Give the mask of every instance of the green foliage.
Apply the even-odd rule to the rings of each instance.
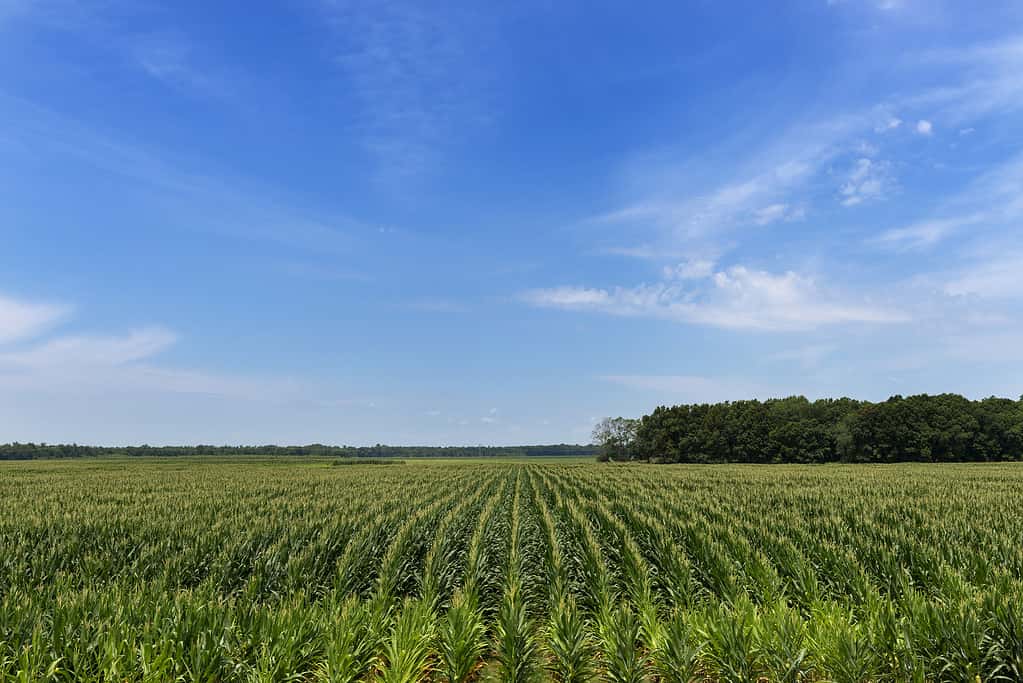
[[[373,666],[377,652],[383,641],[382,636],[385,617],[372,603],[363,603],[352,597],[323,614],[322,630],[327,634],[324,655],[314,673],[316,680],[332,683],[354,683],[364,677]]]
[[[707,659],[721,680],[727,683],[744,683],[754,679],[757,668],[757,655],[754,637],[756,618],[754,608],[750,602],[744,601],[737,606],[721,605],[715,609],[710,609],[702,615],[703,636],[707,643],[706,652]]]
[[[536,671],[536,641],[532,624],[529,618],[518,586],[509,586],[500,607],[495,628],[494,647],[501,679],[510,683],[523,683],[534,679]]]
[[[227,683],[254,681],[588,681],[878,681],[1017,681],[1023,679],[1023,524],[1023,472],[1017,463],[815,467],[685,466],[666,468],[549,463],[408,463],[403,467],[330,467],[293,461],[69,461],[0,463],[0,548],[0,681],[193,681]]]
[[[612,683],[640,683],[646,679],[647,663],[645,655],[642,651],[640,637],[641,624],[639,619],[629,606],[621,605],[616,609],[610,609],[598,615],[599,631],[605,678]]]
[[[482,614],[470,604],[462,592],[455,594],[452,604],[439,625],[439,674],[450,683],[463,683],[470,680],[482,665],[482,658],[487,647],[486,628]]]
[[[651,640],[651,665],[658,678],[666,683],[687,683],[695,678],[705,642],[701,637],[689,624],[683,611],[679,610],[674,613],[665,623],[658,628]]]
[[[641,419],[629,447],[630,458],[664,462],[744,462],[755,463],[888,462],[918,461],[931,462],[1023,460],[1023,401],[993,398],[973,402],[953,393],[940,395],[894,396],[884,402],[873,403],[842,399],[824,399],[812,402],[801,396],[778,399],[659,407]]]
[[[550,656],[549,670],[555,680],[564,683],[581,683],[591,679],[593,672],[592,662],[595,650],[586,630],[584,622],[576,607],[574,599],[569,596],[564,598],[551,609],[546,635],[546,646]]]
[[[402,607],[383,646],[382,661],[379,667],[378,680],[382,683],[415,683],[424,679],[431,669],[431,658],[436,630],[436,618],[429,604],[419,601],[407,601]]]

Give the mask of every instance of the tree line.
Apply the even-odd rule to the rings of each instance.
[[[0,460],[91,457],[108,456],[142,457],[147,456],[169,457],[188,456],[240,456],[244,455],[337,457],[346,458],[406,458],[429,457],[459,458],[470,457],[521,457],[594,456],[598,450],[596,446],[572,444],[517,446],[391,446],[379,444],[365,447],[313,444],[298,446],[263,445],[259,446],[225,446],[203,445],[181,446],[96,446],[73,444],[15,443],[0,444]]]
[[[878,403],[845,398],[810,401],[802,395],[778,399],[661,406],[639,419],[607,418],[594,429],[594,440],[600,447],[600,459],[698,463],[738,462],[743,463],[900,462],[949,462],[1023,460],[1023,401],[992,397],[975,401],[956,394],[925,395],[895,396]]]

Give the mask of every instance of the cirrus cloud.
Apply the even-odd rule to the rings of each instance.
[[[64,306],[23,301],[0,295],[0,343],[10,342],[32,337],[41,332],[67,315],[70,309]]]
[[[587,311],[614,315],[658,318],[723,328],[774,331],[813,329],[820,326],[849,323],[894,323],[908,321],[908,316],[896,309],[847,299],[822,290],[813,279],[790,271],[780,274],[734,266],[715,273],[700,286],[689,287],[667,282],[609,289],[565,286],[530,290],[519,295],[522,300],[533,306],[576,311]]]

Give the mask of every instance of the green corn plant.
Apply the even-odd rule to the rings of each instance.
[[[308,679],[321,655],[320,620],[311,618],[301,601],[301,596],[296,596],[296,603],[288,605],[275,605],[272,610],[259,610],[254,613],[250,629],[258,638],[248,678],[254,683],[268,683],[272,681],[295,681]]]
[[[326,635],[324,658],[314,670],[315,680],[332,683],[353,683],[362,679],[373,666],[378,645],[382,645],[380,634],[382,630],[380,622],[387,618],[372,610],[372,605],[361,602],[353,598],[347,598],[341,605],[329,610],[323,618],[322,630]]]
[[[432,661],[436,631],[436,618],[431,606],[423,601],[406,600],[392,627],[383,647],[383,660],[379,667],[377,678],[382,683],[416,683],[427,677],[432,669]]]
[[[33,631],[30,640],[24,645],[12,666],[14,670],[11,680],[17,683],[26,683],[40,681],[54,681],[59,680],[62,672],[59,659],[53,659],[48,655],[45,637],[41,629],[37,626]]]
[[[586,597],[589,609],[594,613],[609,612],[615,603],[615,598],[612,579],[598,541],[588,519],[577,506],[570,504],[568,510],[580,540],[582,551],[581,557],[583,576],[587,589]]]
[[[491,582],[492,578],[492,568],[488,569],[487,557],[488,551],[486,540],[487,532],[502,500],[502,496],[496,494],[488,502],[481,513],[476,527],[469,541],[463,578],[462,590],[467,600],[478,606],[482,594]]]
[[[495,655],[498,663],[501,680],[510,683],[522,683],[533,680],[535,673],[535,658],[537,646],[532,627],[518,584],[513,582],[507,586],[498,612],[494,638]]]
[[[990,621],[992,625],[992,645],[989,652],[989,660],[993,663],[992,672],[993,680],[1016,681],[1023,680],[1023,605],[1023,592],[1016,583],[1015,587],[1006,585],[1002,590],[985,596],[985,612],[990,615]]]
[[[813,668],[807,644],[806,623],[800,614],[783,602],[777,602],[761,614],[755,625],[754,634],[759,663],[769,679],[778,683],[797,683],[808,679]]]
[[[494,637],[495,653],[501,679],[510,683],[522,683],[533,680],[536,674],[536,662],[537,646],[532,622],[528,614],[521,581],[522,561],[520,526],[521,479],[517,475],[511,504],[508,562],[503,596],[499,607]]]
[[[487,647],[486,628],[481,614],[462,592],[457,592],[453,598],[451,606],[438,625],[438,672],[448,683],[464,683],[470,680],[483,664],[482,658]]]
[[[704,616],[704,637],[707,642],[706,651],[706,659],[717,677],[722,681],[729,683],[746,683],[755,677],[756,667],[756,650],[754,638],[755,614],[752,604],[747,601],[742,601],[731,607],[723,605],[709,611]]]
[[[148,634],[143,634],[143,640],[139,645],[137,651],[137,665],[142,675],[142,680],[147,683],[155,683],[159,681],[174,680],[173,644],[169,641],[153,637]]]
[[[667,683],[688,683],[696,677],[700,659],[704,644],[695,629],[690,627],[684,612],[677,610],[670,618],[659,624],[650,641],[651,647],[651,669],[660,681]]]
[[[877,680],[880,663],[865,628],[860,624],[854,622],[847,613],[837,606],[823,607],[813,615],[814,632],[810,642],[820,670],[827,678],[835,683],[859,683]]]
[[[214,602],[194,602],[182,596],[163,622],[164,630],[163,637],[174,643],[173,659],[177,675],[191,681],[210,683],[228,678],[233,669],[230,655],[230,624],[234,615]]]
[[[132,636],[122,621],[116,621],[111,623],[110,627],[102,638],[97,653],[97,667],[103,680],[124,680],[134,677],[136,660],[135,653],[135,643],[130,640]]]
[[[645,680],[648,669],[648,661],[641,649],[641,621],[629,606],[623,604],[615,608],[604,611],[597,616],[604,676],[612,683],[639,683]]]
[[[940,617],[940,632],[941,652],[935,659],[935,665],[942,680],[957,681],[972,681],[978,678],[989,679],[984,665],[989,645],[989,637],[974,605],[968,603],[946,607]]]
[[[538,482],[542,477],[531,478],[531,485],[533,504],[539,511],[540,524],[546,541],[544,545],[544,577],[548,585],[547,598],[547,605],[549,609],[553,609],[562,602],[568,590],[568,577],[563,554],[558,536],[554,517],[546,500],[540,490]]]
[[[440,609],[442,596],[446,590],[454,560],[458,553],[457,548],[451,547],[454,528],[456,523],[464,513],[475,505],[488,489],[480,488],[475,494],[462,500],[450,508],[438,524],[434,534],[434,538],[424,558],[419,590],[421,599],[431,604],[435,610]]]
[[[571,596],[564,596],[551,610],[547,626],[545,643],[549,658],[548,669],[554,680],[564,683],[582,683],[591,679],[593,674],[592,660],[595,654],[595,649],[587,632],[585,624]]]

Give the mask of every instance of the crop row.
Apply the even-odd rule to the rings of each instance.
[[[381,681],[555,681],[789,681],[1022,680],[1023,665],[1023,470],[1015,465],[855,467],[667,467],[532,463],[416,463],[384,468],[268,460],[243,464],[199,460],[12,464],[0,468],[0,677],[4,680]]]

